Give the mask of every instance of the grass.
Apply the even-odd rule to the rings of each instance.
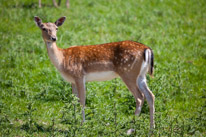
[[[38,4],[36,0],[9,1],[3,0],[0,5],[0,114],[0,136],[126,136],[127,129],[134,128],[135,132],[131,136],[147,136],[149,131],[149,113],[146,101],[139,117],[134,117],[135,106],[135,102],[133,97],[120,79],[115,79],[111,81],[87,83],[86,118],[86,122],[81,126],[81,109],[77,100],[72,94],[71,85],[65,82],[49,60],[44,43],[41,37],[40,31],[33,21],[33,16],[38,16],[42,18],[44,22],[53,22],[61,16],[67,16],[67,20],[61,28],[59,28],[57,45],[62,48],[66,48],[72,45],[90,45],[116,41],[129,40],[137,41],[145,44],[149,46],[153,49],[155,56],[155,77],[152,79],[148,76],[148,83],[150,88],[156,97],[155,103],[156,111],[155,117],[156,123],[156,128],[151,136],[206,136],[206,75],[205,71],[206,61],[206,4],[204,0],[196,1],[177,0],[165,1],[158,0],[150,1],[133,0],[127,1],[120,0],[100,1],[89,0],[81,1],[70,1],[70,7],[68,10],[63,3],[60,8],[53,8],[50,0],[44,1],[43,8],[39,9]]]

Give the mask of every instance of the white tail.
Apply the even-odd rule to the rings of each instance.
[[[151,76],[153,73],[153,54],[152,50],[148,47],[140,43],[132,41],[125,41],[109,43],[97,45],[81,46],[75,46],[65,49],[61,49],[57,47],[56,42],[57,39],[56,34],[58,27],[62,25],[67,17],[62,17],[54,23],[43,23],[39,17],[35,17],[35,21],[37,25],[42,31],[42,35],[47,47],[48,54],[52,62],[59,71],[65,80],[72,83],[72,91],[80,98],[80,102],[83,107],[83,109],[85,106],[86,93],[85,88],[85,82],[94,81],[103,81],[112,79],[118,77],[120,77],[134,96],[136,101],[136,109],[135,114],[138,115],[140,114],[142,106],[144,102],[144,98],[145,96],[150,108],[150,127],[154,129],[154,100],[155,98],[153,94],[149,89],[146,82],[146,75],[148,71]],[[83,117],[83,122],[85,119],[84,109],[82,110]]]

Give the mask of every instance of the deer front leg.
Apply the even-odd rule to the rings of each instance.
[[[75,96],[79,98],[77,89],[75,84],[73,82],[72,85],[72,92]]]
[[[83,123],[85,120],[85,114],[84,110],[85,106],[86,93],[85,86],[85,78],[77,78],[75,81],[76,88],[78,92],[78,96],[80,100],[80,104],[81,104],[83,108],[82,107],[82,111]]]

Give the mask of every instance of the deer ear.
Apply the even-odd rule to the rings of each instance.
[[[55,23],[55,25],[59,27],[60,26],[63,24],[66,19],[65,15],[64,17],[59,18]]]
[[[40,27],[40,26],[42,23],[42,21],[39,17],[35,16],[34,19],[35,22],[38,27]]]

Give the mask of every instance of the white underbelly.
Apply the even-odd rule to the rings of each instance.
[[[119,76],[118,75],[118,74],[112,71],[107,71],[103,72],[95,72],[89,73],[85,75],[85,82],[98,81],[104,81],[111,80]],[[71,76],[67,75],[66,75],[62,73],[61,74],[65,81],[66,80],[67,82],[74,83],[76,82],[74,80]]]
[[[95,81],[104,81],[113,79],[119,76],[118,75],[118,74],[113,71],[107,71],[103,72],[95,72],[86,74],[85,78],[86,82]]]

